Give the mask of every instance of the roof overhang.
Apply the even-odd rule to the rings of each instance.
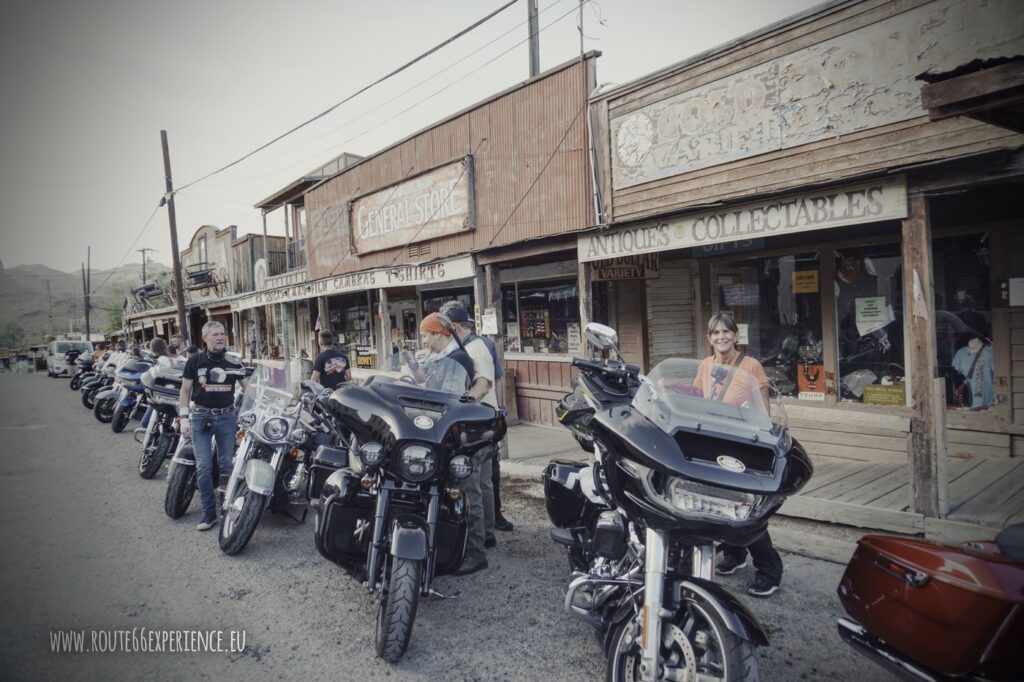
[[[965,116],[1024,134],[1024,55],[990,60],[976,60],[944,73],[927,73],[919,75],[918,79],[926,82],[921,91],[922,106],[926,109],[930,120],[936,121],[957,116]]]

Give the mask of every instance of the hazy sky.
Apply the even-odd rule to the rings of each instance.
[[[389,2],[225,0],[158,2],[146,0],[8,2],[0,30],[0,165],[0,258],[6,266],[39,262],[64,271],[78,270],[90,244],[94,269],[117,266],[164,193],[159,130],[168,130],[175,186],[181,186],[231,161],[335,103],[499,7],[502,0],[394,0]],[[239,233],[261,232],[261,217],[252,204],[344,151],[366,156],[452,113],[527,78],[526,1],[521,0],[481,28],[253,158],[176,196],[179,242],[184,247],[200,224],[239,225]],[[819,3],[814,0],[601,0],[584,6],[585,50],[601,50],[597,82],[625,83]],[[539,0],[542,71],[579,55],[577,0]],[[166,209],[160,209],[135,247],[157,249],[149,257],[170,264],[170,242]],[[280,211],[272,214],[271,233],[282,234]],[[131,252],[125,262],[141,262],[141,254]]]

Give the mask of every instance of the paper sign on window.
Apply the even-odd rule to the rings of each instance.
[[[795,271],[792,273],[793,285],[793,292],[798,294],[803,293],[817,293],[819,290],[818,271],[814,270],[806,270],[804,271]]]
[[[738,336],[737,345],[746,345],[749,343],[748,336],[748,324],[738,324]]]
[[[498,333],[497,314],[495,308],[485,308],[482,318],[481,331],[484,334],[494,335]]]
[[[860,297],[855,299],[855,320],[858,332],[862,336],[869,334],[884,327],[895,320],[895,315],[890,306],[886,306],[886,300],[884,296],[875,297]]]

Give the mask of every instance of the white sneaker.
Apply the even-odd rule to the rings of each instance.
[[[196,526],[197,530],[201,531],[205,531],[210,529],[214,527],[217,523],[217,519],[215,518],[212,520],[203,520]]]

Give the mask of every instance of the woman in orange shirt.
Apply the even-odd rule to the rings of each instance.
[[[707,329],[707,339],[714,352],[702,361],[693,384],[701,390],[704,397],[747,408],[756,408],[767,413],[769,404],[768,385],[769,381],[760,362],[737,349],[738,327],[731,313],[717,313],[710,318]],[[747,565],[747,552],[751,554],[756,572],[753,585],[747,591],[755,597],[768,597],[778,591],[783,570],[782,560],[774,548],[767,530],[763,535],[747,547],[723,544],[723,557],[716,570],[718,575],[731,575]],[[735,373],[730,377],[714,378],[716,365],[734,366],[744,371]]]

